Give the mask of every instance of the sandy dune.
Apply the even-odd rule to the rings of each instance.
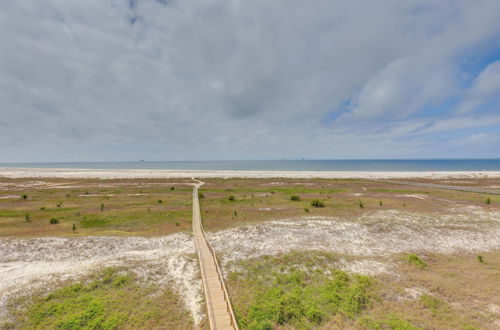
[[[209,233],[208,237],[216,250],[222,257],[223,265],[243,259],[289,252],[293,250],[316,250],[333,252],[358,258],[355,262],[340,261],[338,266],[348,271],[369,274],[390,272],[391,257],[397,253],[424,252],[450,254],[455,253],[494,250],[500,249],[500,212],[490,212],[477,207],[468,207],[457,209],[450,209],[449,214],[437,215],[430,215],[392,210],[371,212],[355,218],[305,217],[294,219],[286,219]]]
[[[7,302],[9,298],[27,291],[31,289],[42,288],[49,291],[57,281],[81,276],[108,266],[125,266],[137,275],[140,280],[146,283],[154,283],[160,286],[171,285],[182,297],[187,307],[192,313],[196,324],[202,319],[201,302],[202,294],[197,261],[194,257],[195,251],[192,236],[187,234],[175,234],[156,238],[130,237],[99,237],[57,238],[53,237],[26,239],[0,239],[0,308],[0,321],[5,314]]]

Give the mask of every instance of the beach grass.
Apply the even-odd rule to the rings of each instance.
[[[4,184],[0,192],[0,237],[26,237],[72,235],[161,235],[191,230],[191,185],[181,184],[191,180],[156,180],[64,180],[60,179],[44,180],[16,180],[2,178],[0,182]]]
[[[404,186],[369,180],[327,179],[288,179],[284,178],[264,179],[242,179],[205,179],[206,184],[200,190],[204,197],[201,201],[203,223],[207,230],[216,230],[278,219],[295,218],[306,216],[331,216],[335,217],[356,216],[366,213],[383,210],[403,210],[408,212],[427,213],[442,213],[453,207],[476,205],[485,206],[486,194],[469,192],[444,190],[411,186]],[[500,195],[489,195],[491,207],[500,207]],[[319,205],[324,207],[312,207],[311,203]]]
[[[500,265],[500,253],[494,252],[487,254],[491,261],[490,266],[474,271],[477,262],[472,255],[453,256],[441,255],[430,255],[428,267],[424,271],[406,263],[401,263],[397,270],[400,276],[384,275],[367,276],[346,273],[339,269],[337,262],[343,258],[354,258],[325,252],[311,251],[295,251],[275,256],[266,256],[230,263],[227,284],[241,329],[291,328],[296,329],[323,329],[342,328],[367,329],[481,329],[483,325],[491,323],[493,314],[479,311],[466,295],[476,295],[487,301],[494,299],[492,290],[500,283],[495,271]],[[453,266],[457,270],[451,279],[449,274]],[[478,284],[470,274],[485,281]],[[406,290],[413,290],[417,293],[410,297]],[[466,290],[461,289],[463,285],[467,286]]]
[[[32,293],[18,298],[11,302],[10,306],[13,313],[12,319],[2,328],[31,329],[144,329],[160,328],[193,329],[193,322],[190,314],[186,309],[179,295],[170,288],[160,289],[154,285],[141,284],[134,275],[122,269],[106,268],[79,281],[65,284],[47,294]]]

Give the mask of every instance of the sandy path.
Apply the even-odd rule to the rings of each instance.
[[[188,309],[192,312],[194,320],[197,324],[202,318],[201,300],[202,294],[197,261],[194,257],[195,250],[192,236],[184,233],[179,233],[156,238],[128,237],[35,238],[31,239],[0,239],[0,308],[0,321],[5,314],[7,302],[9,298],[26,292],[31,289],[40,288],[49,291],[57,281],[81,276],[107,266],[125,266],[137,275],[139,279],[145,283],[153,283],[162,286],[171,285],[182,297]]]

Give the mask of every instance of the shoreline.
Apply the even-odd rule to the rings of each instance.
[[[0,177],[13,178],[67,178],[128,179],[151,178],[267,178],[286,178],[309,179],[315,178],[336,179],[383,179],[406,178],[425,178],[430,179],[453,178],[500,178],[500,171],[277,171],[269,170],[265,171],[259,170],[252,171],[246,170],[157,170],[131,169],[79,169],[57,168],[4,168],[0,167]]]

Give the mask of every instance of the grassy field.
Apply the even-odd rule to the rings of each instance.
[[[226,228],[276,219],[315,215],[324,216],[356,216],[372,210],[400,210],[430,213],[439,213],[451,207],[470,206],[485,206],[488,199],[490,200],[489,208],[499,210],[500,196],[475,193],[396,185],[363,180],[291,179],[276,179],[228,179],[215,179],[205,180],[206,184],[201,189],[202,196],[200,200],[204,225],[207,230],[218,230]],[[317,206],[311,205],[314,200],[321,202]]]
[[[273,257],[269,256],[236,262],[228,266],[233,270],[228,275],[228,286],[238,320],[243,329],[385,329],[485,329],[494,327],[494,314],[474,307],[470,297],[484,301],[496,301],[495,293],[500,285],[500,252],[484,254],[483,263],[479,262],[476,255],[458,256],[431,255],[426,257],[399,255],[398,272],[404,276],[363,276],[345,273],[334,266],[340,256],[325,252],[293,252]],[[419,262],[410,261],[416,258]]]
[[[496,320],[495,309],[500,307],[495,295],[500,284],[500,252],[451,254],[421,253],[416,249],[414,253],[394,254],[381,261],[388,264],[393,273],[366,276],[340,270],[339,259],[355,262],[359,255],[340,255],[326,251],[284,253],[273,256],[244,258],[227,264],[228,288],[242,329],[330,329],[341,328],[366,329],[494,329]],[[72,237],[100,235],[146,236],[149,241],[155,236],[191,231],[191,205],[192,179],[133,179],[129,180],[59,179],[14,179],[0,178],[0,238],[29,238],[59,236]],[[205,228],[212,232],[280,219],[298,219],[304,216],[326,216],[342,219],[343,223],[361,221],[361,215],[387,211],[415,219],[417,214],[430,215],[421,226],[432,227],[439,215],[461,215],[464,208],[485,212],[500,211],[500,196],[399,185],[363,180],[287,179],[206,179],[200,191],[202,217]],[[46,291],[34,292],[11,302],[14,320],[7,328],[154,328],[161,324],[169,328],[193,328],[193,322],[178,294],[169,287],[160,289],[153,283],[144,284],[125,269],[104,270],[78,282],[66,282],[47,296]],[[470,228],[471,223],[441,222],[438,230],[468,235],[463,228]],[[373,221],[361,228],[374,228],[370,235],[379,234],[382,240],[390,230],[370,217]],[[496,221],[484,218],[476,231],[495,227]],[[490,183],[482,180],[469,186],[495,186],[496,182]],[[405,220],[391,222],[404,232]],[[173,256],[168,266],[176,265],[177,260]],[[184,245],[172,243],[167,250]],[[139,237],[123,237],[129,239],[144,239]],[[300,236],[306,232],[300,227]],[[206,327],[206,319],[200,326]]]
[[[139,283],[133,274],[119,269],[108,268],[99,273],[90,275],[85,279],[75,283],[65,285],[47,295],[35,293],[21,297],[11,303],[11,308],[14,312],[12,319],[1,327],[5,329],[150,329],[158,328],[193,329],[193,323],[190,313],[186,310],[179,296],[170,289],[160,289],[153,285],[146,285]]]
[[[162,235],[182,231],[190,231],[191,211],[191,186],[182,183],[192,180],[74,180],[51,179],[47,180],[11,179],[1,178],[0,183],[0,237],[25,237],[71,235]]]
[[[52,179],[16,179],[0,178],[0,237],[27,237],[69,235],[162,235],[182,231],[190,231],[191,211],[191,186],[184,183],[193,183],[188,179],[132,179],[128,180]],[[206,230],[217,230],[256,222],[307,215],[340,216],[355,216],[371,210],[398,209],[421,212],[439,212],[452,203],[459,205],[484,205],[489,198],[489,208],[499,208],[500,196],[395,185],[363,180],[289,179],[207,179],[201,191],[202,216]],[[310,204],[315,200],[319,202],[316,206]]]

